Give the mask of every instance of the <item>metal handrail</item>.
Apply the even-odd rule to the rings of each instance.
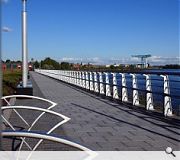
[[[2,133],[2,137],[23,137],[34,138],[48,140],[61,143],[69,145],[74,147],[78,149],[81,149],[83,151],[88,151],[92,152],[90,151],[93,151],[88,148],[81,145],[68,140],[60,137],[51,135],[44,133],[33,132],[21,131],[3,131]]]
[[[97,152],[93,151],[88,148],[77,143],[66,139],[58,136],[51,135],[44,133],[31,132],[23,131],[4,131],[1,133],[2,137],[12,137],[29,138],[33,138],[42,140],[46,140],[59,143],[67,145],[73,147],[82,151],[86,151],[84,152],[87,153],[88,156],[84,159],[87,160],[91,160],[95,158],[97,156]],[[28,156],[27,156],[26,160],[29,160],[33,153],[33,151],[32,150]],[[20,152],[18,152],[17,156],[17,160],[19,158]]]
[[[87,152],[91,151],[91,150],[81,145],[65,139],[63,139],[60,137],[56,137],[50,134],[60,126],[64,124],[70,120],[70,118],[66,116],[51,110],[49,109],[51,109],[57,105],[57,104],[47,99],[42,98],[33,96],[23,95],[12,95],[10,96],[3,97],[1,98],[7,101],[8,106],[2,106],[1,109],[3,111],[11,109],[14,110],[22,109],[29,110],[38,111],[42,112],[32,123],[27,130],[22,131],[16,130],[15,131],[15,127],[3,116],[5,115],[1,115],[2,117],[10,128],[13,130],[11,131],[5,131],[7,130],[2,131],[2,136],[7,137],[20,137],[21,141],[22,139],[19,149],[19,152],[22,148],[24,142],[31,151],[35,151],[40,144],[41,144],[43,140],[48,140],[52,141],[66,144]],[[48,131],[45,134],[34,132],[31,131],[32,127],[36,126],[35,125],[38,121],[45,113],[51,114],[62,118],[64,120],[62,120],[55,125]],[[47,102],[51,104],[51,106],[46,109],[32,106],[11,106],[11,104],[6,100],[8,99],[13,97],[14,98],[20,97],[23,98],[31,98],[36,99]],[[26,137],[40,139],[32,149],[30,146],[25,140]],[[22,117],[21,117],[21,118],[25,119]]]
[[[100,77],[100,73],[101,73],[101,80],[97,77],[93,77],[93,72],[74,71],[56,70],[37,70],[35,71],[45,75],[65,82],[83,88],[87,89],[86,90],[94,92],[101,94],[105,94],[106,96],[116,98],[114,99],[119,99],[123,101],[128,102],[128,91],[126,91],[130,89],[133,91],[132,92],[137,96],[133,96],[133,100],[138,102],[138,103],[132,105],[139,105],[139,101],[138,91],[147,93],[146,94],[146,101],[150,101],[145,105],[151,105],[151,110],[154,110],[153,98],[152,94],[157,94],[164,97],[164,115],[167,116],[172,116],[172,109],[171,98],[177,99],[180,98],[180,96],[179,95],[175,95],[170,93],[170,87],[169,83],[174,82],[180,82],[178,81],[169,80],[169,75],[171,75],[180,76],[180,73],[168,72],[152,72],[148,71],[126,72],[117,73],[98,72]],[[140,75],[144,76],[143,80],[145,80],[146,89],[144,90],[137,87],[137,85],[140,85],[136,82],[136,80],[139,74]],[[158,86],[158,88],[163,89],[163,92],[153,91],[151,81],[161,81],[163,84],[163,86]],[[126,81],[130,79],[131,75],[131,79],[136,78],[132,81],[136,83],[131,85],[133,86],[131,87],[127,86]],[[118,96],[118,88],[119,86],[122,90],[121,95],[125,97],[125,99]],[[121,74],[121,78],[120,80],[122,84],[117,84],[117,74]],[[113,75],[113,81],[112,84],[109,80],[109,75]],[[158,79],[153,77],[151,79],[151,76],[157,75],[162,79]],[[113,93],[111,93],[111,88],[113,91]],[[97,74],[94,74],[94,76],[97,76]],[[147,110],[150,107],[146,107]],[[135,97],[136,100],[134,100],[134,97]],[[103,78],[102,74],[104,74]],[[104,78],[106,79],[104,82]],[[95,87],[96,87],[96,91],[95,91]],[[82,76],[85,75],[84,77]],[[98,90],[97,88],[98,85]]]

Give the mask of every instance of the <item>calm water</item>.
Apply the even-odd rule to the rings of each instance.
[[[179,112],[180,108],[180,98],[175,96],[180,96],[180,76],[170,75],[169,77],[170,83],[169,81],[170,87],[170,93],[172,96],[172,102],[173,110]],[[164,97],[160,94],[163,94],[163,77],[161,77],[157,75],[153,75],[151,76],[152,82],[152,90],[153,92],[157,92],[155,95],[155,93],[153,94],[153,98],[155,105],[161,108],[163,107],[164,99]],[[144,90],[146,89],[146,84],[145,77],[142,75],[138,74],[137,76],[138,84],[138,88]],[[127,86],[129,87],[128,90],[128,95],[131,102],[132,100],[132,76],[131,76],[127,74],[126,77]],[[165,69],[163,70],[147,70],[147,72],[158,72],[156,73],[163,72],[167,72],[180,73],[180,70],[176,69],[165,70]],[[121,76],[122,75],[118,74],[117,75],[118,91],[121,96]],[[144,103],[145,101],[145,92],[140,92],[139,90],[140,99],[141,103]],[[109,75],[111,85],[113,83],[112,80],[112,75]],[[103,75],[103,79],[105,83],[105,75]]]

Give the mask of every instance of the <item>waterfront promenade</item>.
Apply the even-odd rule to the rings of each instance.
[[[59,81],[37,73],[31,72],[30,74],[34,88],[34,96],[42,97],[53,101],[58,104],[53,110],[71,118],[71,120],[57,129],[54,133],[72,140],[93,150],[106,151],[118,150],[127,151],[150,151],[165,150],[168,145],[175,150],[180,150],[180,125],[179,121],[170,120],[171,118],[166,119],[162,116],[156,113],[149,112],[141,109],[129,107],[125,105],[114,102],[83,90],[65,83]],[[40,130],[45,128],[52,124],[56,119],[50,119],[46,117],[43,123],[38,125],[39,129]],[[56,145],[51,145],[50,150],[53,150],[53,147],[58,150],[62,149]],[[25,115],[30,119],[34,115]],[[20,101],[28,102],[25,100],[17,100]]]

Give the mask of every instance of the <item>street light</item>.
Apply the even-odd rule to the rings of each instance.
[[[33,95],[33,91],[32,84],[28,79],[28,52],[27,35],[27,17],[26,4],[27,0],[22,0],[22,83],[20,83],[17,87],[16,94],[23,95]]]
[[[22,73],[23,87],[25,88],[27,87],[28,77],[28,54],[27,39],[27,17],[26,4],[27,0],[22,0],[22,6],[23,4],[22,9]]]

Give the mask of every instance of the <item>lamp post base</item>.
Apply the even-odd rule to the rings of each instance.
[[[16,89],[16,94],[19,95],[28,95],[32,96],[33,95],[33,91],[32,82],[30,81],[28,81],[27,87],[23,87],[22,82],[19,83]]]

